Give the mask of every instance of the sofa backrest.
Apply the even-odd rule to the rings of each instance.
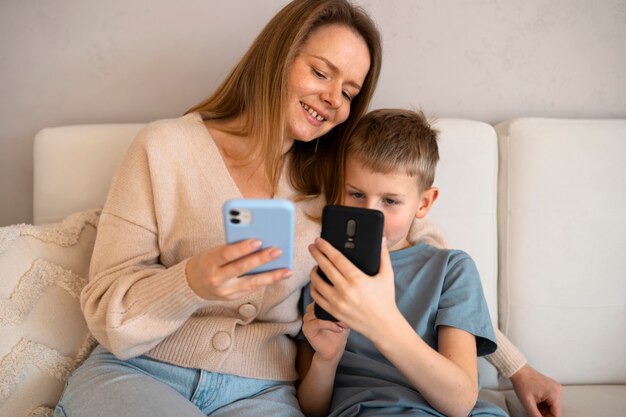
[[[46,128],[38,132],[34,139],[34,168],[33,223],[40,224],[60,221],[68,215],[85,209],[102,207],[112,180],[113,174],[123,155],[134,137],[145,124],[94,124],[92,125],[77,125]]]
[[[626,120],[589,120],[517,119],[498,125],[500,163],[499,186],[499,300],[500,328],[524,353],[533,366],[564,384],[626,383],[626,228]]]

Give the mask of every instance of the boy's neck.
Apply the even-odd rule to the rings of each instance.
[[[394,245],[392,246],[394,247],[389,248],[389,252],[393,252],[408,248],[409,247],[414,246],[407,240],[408,236],[402,240]]]

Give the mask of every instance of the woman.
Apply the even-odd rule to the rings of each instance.
[[[248,415],[301,416],[295,394],[295,336],[302,325],[297,303],[314,262],[305,246],[319,234],[319,225],[304,214],[322,204],[319,198],[296,203],[296,233],[298,237],[293,271],[283,269],[247,277],[245,273],[277,256],[277,249],[270,248],[257,252],[260,242],[251,240],[224,246],[221,213],[222,202],[232,198],[291,198],[319,193],[324,159],[318,157],[332,151],[332,144],[366,111],[379,76],[381,61],[380,35],[371,19],[361,10],[342,0],[297,0],[284,7],[265,27],[244,57],[216,92],[181,118],[155,122],[141,132],[131,146],[117,172],[100,219],[98,236],[91,265],[90,280],[80,299],[89,328],[100,343],[88,360],[73,374],[55,412],[56,416],[155,416]]]
[[[379,75],[381,63],[380,36],[371,18],[344,0],[295,0],[284,7],[265,27],[240,62],[209,99],[190,110],[183,118],[153,122],[136,137],[116,174],[100,220],[88,284],[80,299],[89,328],[100,344],[70,379],[54,415],[61,416],[153,416],[250,415],[301,416],[295,396],[295,337],[301,326],[297,303],[313,263],[306,247],[319,233],[319,225],[304,214],[323,206],[322,198],[302,199],[297,197],[320,194],[325,176],[332,167],[330,158],[343,135],[367,109]],[[245,277],[247,272],[279,255],[274,247],[257,252],[260,242],[250,240],[225,246],[220,208],[225,200],[242,197],[288,198],[296,201],[296,245],[293,271],[281,270]]]

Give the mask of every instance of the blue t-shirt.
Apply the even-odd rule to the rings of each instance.
[[[496,350],[495,336],[476,266],[467,253],[456,250],[441,250],[423,243],[419,243],[412,247],[391,253],[391,260],[394,273],[396,302],[399,310],[425,342],[434,349],[438,349],[437,326],[444,325],[466,330],[475,336],[478,356],[486,355]],[[345,350],[337,370],[330,416],[365,416],[412,415],[444,416],[431,407],[400,371],[383,356],[369,340],[355,331],[351,330]],[[503,410],[496,406],[479,400],[470,416],[508,416]],[[312,301],[308,285],[303,292],[303,310]]]

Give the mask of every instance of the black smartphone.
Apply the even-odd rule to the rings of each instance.
[[[321,237],[330,243],[336,248],[349,260],[366,274],[372,276],[378,273],[380,262],[380,256],[383,233],[384,217],[382,211],[369,209],[335,205],[328,205],[323,208]],[[316,304],[314,308],[316,318],[325,320],[338,321],[332,315]],[[330,282],[320,267],[318,265],[318,273],[325,281]]]

